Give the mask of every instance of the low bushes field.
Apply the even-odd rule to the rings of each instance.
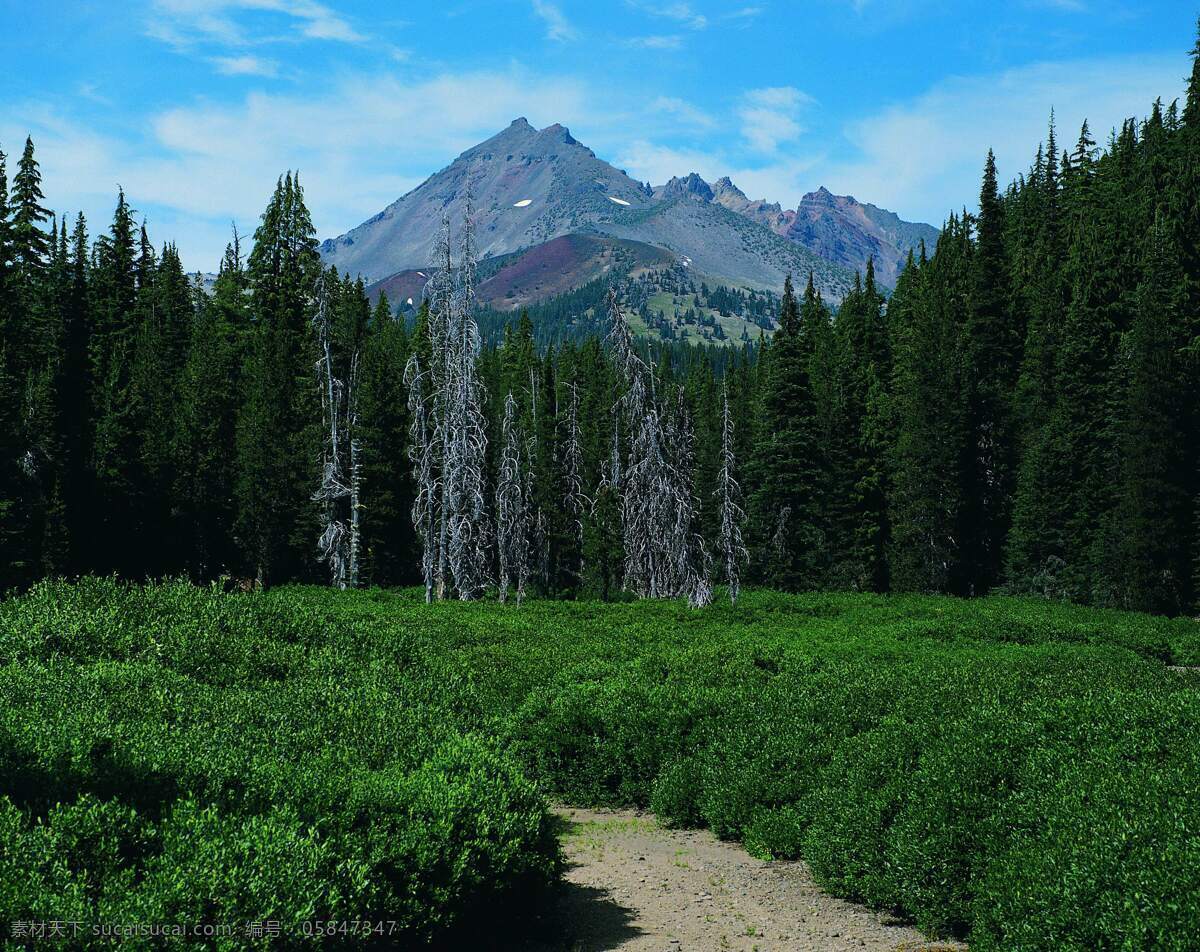
[[[1167,666],[1200,666],[1200,624],[1001,597],[969,601],[911,596],[745,594],[739,604],[693,611],[674,603],[423,604],[417,592],[338,592],[308,587],[237,596],[180,584],[140,587],[87,579],[75,585],[43,584],[0,608],[0,923],[52,919],[91,922],[276,920],[297,942],[312,920],[377,920],[397,923],[385,942],[454,944],[485,921],[492,932],[535,903],[560,870],[545,797],[576,803],[648,806],[669,824],[705,826],[763,856],[806,859],[830,891],[909,917],[931,934],[964,937],[976,949],[1189,949],[1200,932],[1200,679]]]

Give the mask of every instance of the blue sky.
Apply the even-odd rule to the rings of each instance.
[[[0,0],[0,148],[12,155],[32,132],[54,209],[87,214],[94,230],[108,222],[118,182],[150,225],[152,238],[177,240],[189,269],[215,269],[233,222],[251,232],[280,171],[299,167],[320,237],[336,235],[355,225],[521,114],[539,127],[560,121],[602,157],[653,184],[695,169],[710,180],[727,173],[752,197],[794,203],[818,184],[938,225],[950,209],[974,202],[985,151],[994,147],[1005,180],[1026,168],[1054,106],[1064,141],[1072,141],[1085,116],[1100,138],[1126,115],[1143,115],[1156,95],[1169,101],[1182,93],[1200,4],[1177,0],[756,0],[722,3],[711,0],[450,0],[429,4],[351,0]]]

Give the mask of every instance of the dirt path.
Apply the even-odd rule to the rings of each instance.
[[[887,917],[824,894],[814,883],[806,865],[799,862],[766,862],[753,858],[738,845],[720,842],[708,832],[661,829],[651,815],[627,811],[603,811],[557,808],[564,823],[562,842],[568,863],[567,886],[556,910],[547,910],[545,935],[555,937],[529,947],[540,952],[706,952],[720,950],[774,952],[836,952],[840,950],[881,950],[907,952],[966,949],[955,944],[929,943],[912,927],[891,923]]]

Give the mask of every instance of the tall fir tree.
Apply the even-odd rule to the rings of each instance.
[[[98,240],[90,292],[93,327],[89,350],[93,386],[90,429],[91,487],[89,510],[92,516],[87,532],[87,562],[99,572],[118,572],[138,578],[144,565],[139,549],[141,517],[139,498],[137,435],[130,394],[137,329],[136,238],[133,217],[124,193],[120,191],[110,230]]]
[[[890,303],[889,314],[894,332],[895,352],[892,380],[896,433],[892,451],[893,494],[891,499],[892,529],[890,564],[892,587],[901,591],[964,592],[961,568],[960,530],[963,507],[961,466],[966,424],[962,394],[959,313],[955,292],[966,283],[969,272],[966,226],[952,215],[938,243],[936,257],[927,261],[923,252],[918,262],[907,270]]]
[[[236,445],[238,409],[246,388],[242,373],[250,322],[247,293],[248,287],[240,240],[235,230],[232,242],[227,246],[211,296],[197,296],[190,346],[179,377],[172,457],[176,462],[174,491],[177,508],[177,546],[183,553],[188,574],[205,580],[246,570],[235,534],[236,457],[230,450]]]
[[[963,382],[966,405],[966,438],[962,466],[964,480],[962,525],[964,571],[970,591],[985,593],[1000,577],[1003,551],[1011,517],[1010,509],[1015,457],[1011,396],[1017,378],[1020,346],[1009,310],[1011,295],[1008,285],[1009,265],[1004,244],[1004,209],[1000,198],[994,154],[989,149],[981,189],[979,214],[975,222],[975,244],[971,261],[972,279],[963,330]]]
[[[12,296],[12,245],[5,155],[0,151],[0,591],[5,591],[25,580],[28,566],[28,531],[25,524],[24,478],[19,463],[22,443],[21,436],[20,391],[14,348],[9,344],[19,334]]]
[[[1122,346],[1122,361],[1128,372],[1117,430],[1121,461],[1105,547],[1110,559],[1105,566],[1112,591],[1107,600],[1124,608],[1175,614],[1191,603],[1190,537],[1184,529],[1190,522],[1189,488],[1192,479],[1185,445],[1179,440],[1180,420],[1190,395],[1180,365],[1180,351],[1174,331],[1185,299],[1179,277],[1177,257],[1161,225],[1150,238],[1145,280],[1139,290],[1136,316]]]
[[[247,282],[252,295],[251,330],[245,372],[247,388],[239,415],[237,433],[238,475],[237,489],[238,533],[254,578],[263,586],[279,580],[314,577],[316,565],[311,549],[317,517],[310,497],[319,455],[317,391],[311,380],[310,324],[316,284],[321,268],[312,224],[298,180],[289,172],[281,178],[257,228],[247,267]]]
[[[815,587],[819,581],[819,565],[824,542],[818,505],[819,469],[816,461],[815,410],[808,365],[802,341],[800,309],[789,277],[785,283],[778,328],[771,342],[771,360],[764,398],[766,439],[761,447],[755,468],[758,487],[751,501],[754,518],[753,528],[762,581],[791,592]],[[817,307],[812,285],[806,295],[806,306]]]
[[[371,318],[371,332],[364,349],[360,385],[360,412],[364,451],[364,578],[371,584],[385,586],[416,583],[420,557],[411,517],[414,489],[410,468],[396,463],[405,458],[410,421],[407,410],[403,374],[413,345],[403,320],[392,315],[386,295],[381,295]],[[420,316],[417,323],[427,324],[427,316]]]
[[[833,484],[828,503],[836,509],[834,538],[839,549],[834,584],[857,589],[882,590],[887,580],[886,548],[889,531],[886,498],[887,477],[878,415],[887,411],[882,390],[891,371],[890,343],[883,314],[884,297],[877,288],[873,259],[868,260],[865,281],[857,275],[855,285],[839,310],[835,328],[838,344],[836,389],[839,397],[836,431],[830,435],[838,454],[829,470]]]
[[[48,262],[54,240],[43,227],[50,217],[50,211],[41,204],[45,198],[41,186],[42,179],[39,164],[36,159],[32,139],[27,137],[22,155],[13,178],[11,199],[13,214],[11,225],[12,253],[22,291],[27,294],[32,294],[38,278]]]

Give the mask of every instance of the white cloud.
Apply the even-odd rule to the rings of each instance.
[[[809,156],[789,156],[766,163],[745,164],[725,153],[673,147],[645,140],[637,140],[629,145],[616,164],[626,169],[634,178],[661,185],[674,176],[682,176],[694,171],[710,183],[726,175],[750,198],[781,202],[785,207],[795,207],[803,193],[815,187],[812,183],[813,170],[822,164],[824,156],[820,154]]]
[[[325,5],[314,0],[152,0],[151,16],[147,26],[147,34],[183,50],[198,43],[215,44],[226,46],[247,46],[266,41],[284,39],[309,39],[355,43],[364,42],[368,38],[356,30],[347,20]],[[282,36],[272,33],[254,32],[243,23],[246,13],[275,14],[288,30]]]
[[[222,56],[214,57],[212,61],[218,72],[225,75],[240,76],[257,76],[272,77],[276,75],[278,70],[278,65],[273,61],[250,55]]]
[[[716,121],[712,116],[688,102],[675,97],[659,96],[649,103],[648,110],[652,113],[667,114],[680,120],[686,125],[704,129],[711,129],[716,125]]]
[[[779,134],[798,135],[795,114],[813,101],[790,87],[749,91],[736,107],[748,152],[738,152],[735,142],[712,150],[686,148],[640,138],[617,153],[632,175],[658,184],[694,169],[709,181],[726,173],[749,196],[795,207],[802,195],[820,185],[896,211],[904,217],[940,225],[951,210],[974,206],[987,150],[994,149],[1004,183],[1027,170],[1039,142],[1045,137],[1050,108],[1056,111],[1060,147],[1070,149],[1085,117],[1102,146],[1109,132],[1129,116],[1144,116],[1160,94],[1168,102],[1183,91],[1178,56],[1124,57],[1035,65],[993,74],[953,78],[938,83],[924,93],[849,123],[844,130],[850,152],[831,137],[810,148],[766,148],[782,141]]]
[[[649,35],[651,36],[632,37],[623,41],[624,46],[634,49],[645,49],[671,51],[681,50],[683,43],[682,37],[678,35]]]
[[[663,3],[644,0],[627,0],[628,5],[652,16],[672,20],[694,30],[704,30],[708,25],[708,19],[705,15],[694,10],[689,2],[675,2]]]
[[[848,193],[914,218],[940,224],[951,209],[974,206],[987,149],[995,150],[1002,181],[1010,180],[1029,168],[1037,143],[1045,137],[1051,107],[1056,113],[1060,146],[1071,148],[1084,118],[1088,119],[1095,138],[1103,144],[1109,131],[1130,116],[1145,115],[1154,99],[1161,95],[1167,101],[1183,92],[1179,60],[1177,56],[1121,57],[1031,65],[994,74],[946,79],[912,100],[889,106],[875,115],[850,123],[845,132],[860,157],[821,165],[817,171],[820,183],[839,193]]]
[[[735,21],[744,26],[748,24],[759,16],[764,12],[764,8],[760,6],[746,6],[722,15],[719,19],[730,21]]]
[[[624,169],[634,178],[640,181],[648,181],[653,185],[661,185],[674,176],[682,176],[694,171],[710,182],[724,174],[726,167],[718,156],[698,150],[679,149],[643,140],[637,140],[627,145],[614,164]]]
[[[350,43],[358,43],[363,42],[368,38],[354,29],[344,19],[331,15],[307,18],[302,28],[303,35],[312,39],[336,41]]]
[[[547,0],[533,0],[533,8],[536,15],[546,23],[546,39],[561,42],[570,41],[578,38],[578,32],[564,15],[558,5]]]
[[[112,106],[112,100],[108,97],[102,94],[97,84],[90,82],[80,82],[76,88],[79,95],[85,99],[103,106]]]
[[[540,125],[588,117],[591,99],[574,80],[538,76],[516,69],[437,76],[409,83],[389,74],[347,74],[317,98],[254,91],[235,105],[184,105],[149,117],[146,142],[112,137],[37,104],[15,104],[0,120],[0,142],[23,141],[27,129],[34,135],[49,201],[58,209],[85,211],[94,234],[110,220],[118,182],[124,186],[133,206],[148,211],[154,240],[177,240],[187,269],[214,270],[234,219],[245,231],[252,231],[278,177],[286,168],[299,169],[318,234],[323,238],[342,233],[385,207],[463,150],[507,126],[514,116],[525,114]]]
[[[782,144],[796,140],[804,130],[797,119],[801,109],[813,102],[812,98],[794,87],[787,86],[756,89],[746,93],[738,112],[742,125],[742,136],[753,151],[769,154],[776,152]]]

